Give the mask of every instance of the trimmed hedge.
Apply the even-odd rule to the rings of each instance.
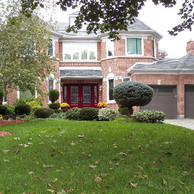
[[[7,107],[2,105],[0,105],[0,114],[4,116],[4,115],[8,115],[9,113],[9,111]]]
[[[59,91],[54,89],[53,89],[49,91],[49,99],[53,104],[59,97]]]
[[[98,115],[98,119],[103,121],[107,121],[114,120],[118,115],[118,111],[114,110],[115,109],[106,108],[103,108],[99,109]]]
[[[55,110],[60,108],[60,103],[51,103],[50,105],[49,103],[49,108],[52,109],[54,109]]]
[[[98,120],[98,110],[100,109],[94,108],[82,108],[80,111],[79,116],[79,120],[89,120],[87,121],[91,120],[90,121],[94,120]]]
[[[161,111],[147,110],[143,110],[145,111],[140,111],[135,114],[135,120],[139,122],[152,123],[164,121],[165,115],[165,113]]]
[[[34,113],[35,117],[38,118],[47,118],[51,116],[54,112],[52,109],[46,108],[40,108],[42,109],[37,109]]]
[[[67,111],[65,115],[66,117],[66,119],[71,120],[79,120],[79,117],[81,109],[76,107],[77,108],[72,108]]]
[[[19,104],[15,106],[15,114],[18,115],[25,115],[23,114],[28,115],[29,115],[31,111],[30,106],[26,104]]]

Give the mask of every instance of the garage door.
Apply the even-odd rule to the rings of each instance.
[[[194,118],[194,85],[186,85],[185,88],[185,117],[188,118]]]
[[[177,104],[176,91],[176,87],[174,86],[150,86],[153,88],[154,92],[151,102],[148,105],[141,107],[141,110],[154,110],[163,111],[166,115],[165,119],[166,118],[172,119],[173,118],[177,118]]]

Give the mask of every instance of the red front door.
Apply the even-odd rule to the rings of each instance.
[[[69,104],[71,108],[76,107],[82,108],[85,107],[97,107],[98,99],[98,85],[96,84],[64,84],[63,87],[63,101],[68,103]]]

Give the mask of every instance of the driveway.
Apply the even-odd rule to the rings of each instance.
[[[166,119],[165,118],[164,123],[171,124],[184,127],[190,129],[194,130],[194,119]]]

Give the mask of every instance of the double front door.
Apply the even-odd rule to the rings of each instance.
[[[82,108],[85,107],[97,107],[98,99],[98,85],[96,84],[64,84],[63,87],[63,101],[68,103],[69,104],[71,108],[76,107]]]

